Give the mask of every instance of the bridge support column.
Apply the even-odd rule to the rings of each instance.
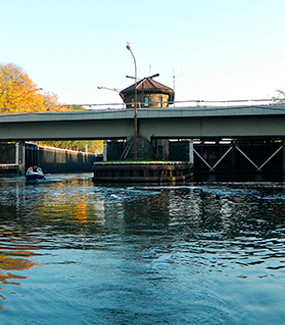
[[[20,142],[16,143],[16,154],[15,161],[16,163],[19,167],[19,174],[24,176],[26,168],[25,163],[25,143],[23,142]]]
[[[107,161],[107,141],[104,141],[103,146],[103,161]]]
[[[193,167],[194,165],[194,146],[193,141],[190,140],[189,143],[189,159],[190,165],[191,163]]]
[[[283,153],[282,158],[283,158],[282,161],[282,172],[284,176],[285,174],[285,140],[282,141],[283,146],[282,153]]]

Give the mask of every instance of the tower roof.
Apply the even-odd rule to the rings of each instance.
[[[126,95],[127,96],[135,93],[135,87],[139,93],[145,92],[146,93],[157,93],[168,94],[169,96],[169,100],[172,101],[174,100],[174,90],[152,79],[154,77],[152,76],[150,77],[146,77],[137,82],[137,88],[135,83],[128,87],[124,89],[120,92],[120,96],[124,99]]]

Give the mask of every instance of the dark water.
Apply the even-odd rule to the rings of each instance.
[[[181,187],[107,186],[95,186],[87,175],[67,176],[48,176],[46,184],[26,185],[23,178],[0,180],[0,306],[0,324],[285,324],[285,184],[253,183],[189,184]]]

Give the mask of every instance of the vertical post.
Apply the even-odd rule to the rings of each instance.
[[[35,155],[36,153],[35,160],[35,164],[39,166],[43,165],[41,163],[41,162],[40,158],[44,156],[41,155],[43,154],[42,150],[44,149],[41,149],[41,153],[40,154],[40,149],[41,148],[37,147],[35,149]]]
[[[190,165],[191,163],[194,167],[194,145],[192,140],[190,140],[189,143],[189,159]]]
[[[232,142],[232,147],[233,149],[231,154],[232,164],[231,169],[231,173],[235,175],[239,172],[238,167],[239,166],[238,162],[238,158],[236,152],[237,154],[236,150],[236,146],[234,142]]]
[[[285,142],[284,138],[282,142],[283,146],[283,151],[282,149],[283,153],[283,157],[282,166],[282,172],[284,176],[285,174]]]
[[[16,147],[15,162],[18,166],[20,175],[24,175],[25,173],[25,143],[23,142],[18,142],[17,144],[16,142]]]
[[[175,71],[173,68],[173,89],[175,92]],[[175,104],[173,100],[173,107],[175,107]]]
[[[104,141],[103,146],[103,161],[107,161],[107,141]]]
[[[15,145],[15,162],[18,166],[19,164],[19,143],[18,141]]]
[[[134,61],[135,73],[135,100],[134,117],[134,159],[137,160],[137,137],[138,133],[137,126],[137,66],[135,57],[129,44],[127,44],[126,48],[129,50],[132,56]]]
[[[25,142],[22,142],[22,173],[24,176],[26,169],[26,155]]]

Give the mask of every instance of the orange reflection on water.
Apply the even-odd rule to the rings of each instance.
[[[80,196],[82,197],[78,197],[78,204],[77,202],[74,206],[74,215],[77,221],[77,223],[86,225],[88,216],[87,209],[87,204],[85,203],[86,197],[84,196]]]
[[[28,269],[38,264],[26,259],[22,258],[6,257],[8,256],[2,255],[0,252],[0,269],[3,270],[15,270],[20,271]],[[25,252],[27,254],[26,256],[30,256],[34,255],[33,253],[29,252]],[[14,251],[11,255],[15,255]],[[29,254],[27,253],[31,253],[31,255],[28,255]]]
[[[24,280],[28,278],[28,276],[21,276],[8,271],[24,271],[29,269],[34,266],[39,265],[26,258],[34,256],[37,254],[27,250],[18,250],[11,251],[13,250],[5,251],[7,250],[0,251],[0,283],[3,285],[12,285],[19,286],[21,285],[20,280]],[[7,300],[7,298],[0,294],[0,298],[3,300]],[[3,306],[0,306],[0,310],[3,309]],[[0,287],[0,291],[4,288]],[[16,293],[11,292],[12,295]],[[28,248],[23,246],[22,248]]]

